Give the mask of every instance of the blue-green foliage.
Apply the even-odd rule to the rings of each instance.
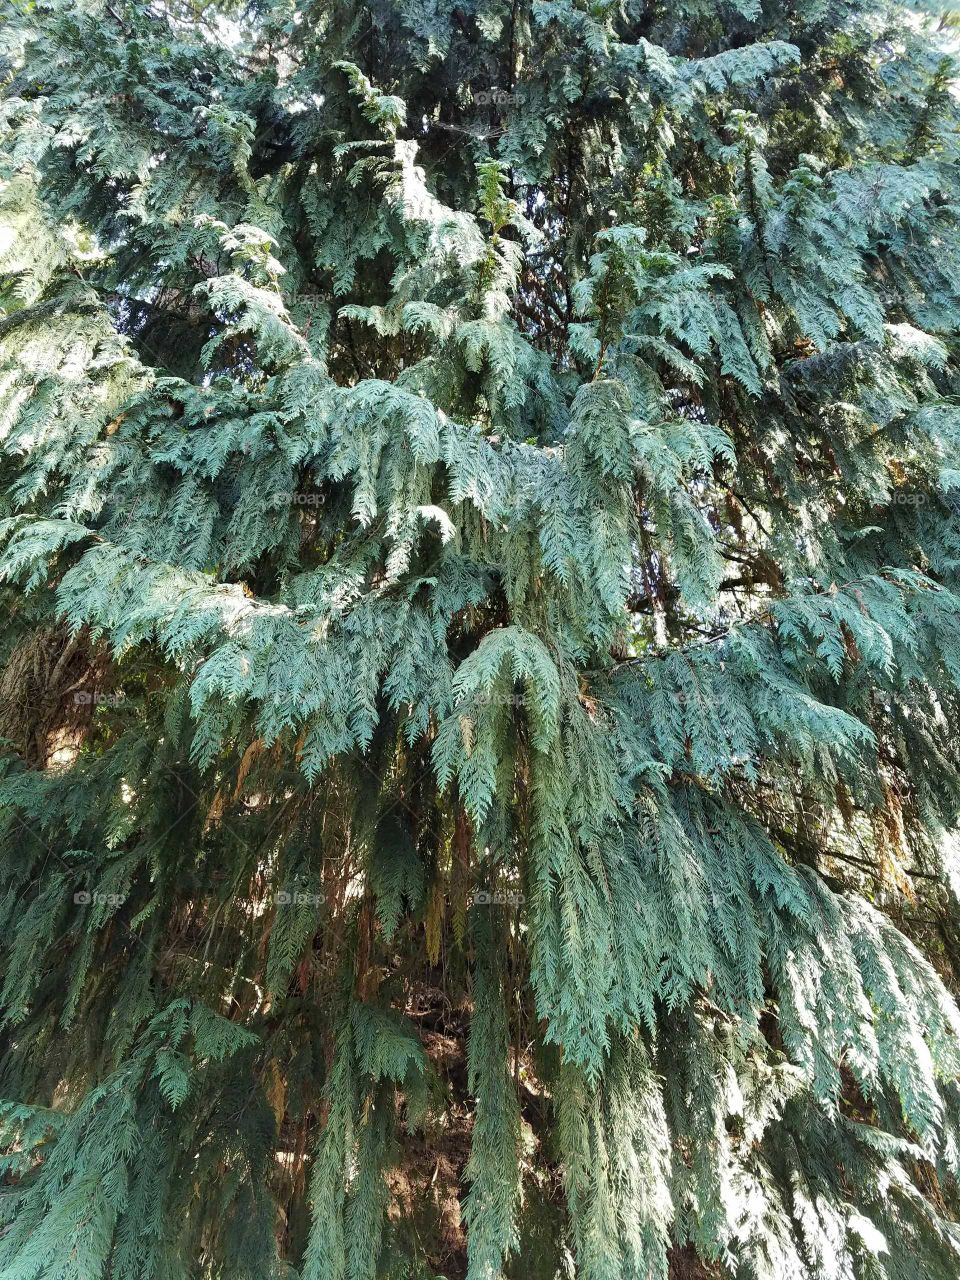
[[[662,1280],[692,1272],[738,1280],[950,1280],[960,1271],[960,867],[957,863],[960,697],[960,197],[954,68],[933,22],[888,0],[755,0],[660,7],[557,0],[255,6],[41,1],[4,18],[0,198],[0,819],[5,852],[0,887],[0,1275],[11,1280],[406,1280],[449,1273],[473,1280]]]

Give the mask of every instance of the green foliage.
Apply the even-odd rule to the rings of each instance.
[[[960,195],[952,27],[892,0],[756,0],[671,6],[555,0],[310,5],[44,0],[7,9],[0,34],[0,632],[0,1267],[4,1280],[620,1280],[950,1280],[960,1272],[960,764]]]

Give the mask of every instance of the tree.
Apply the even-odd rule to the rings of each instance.
[[[960,863],[957,858],[960,696],[960,197],[954,69],[931,19],[885,0],[349,2],[38,1],[5,9],[0,258],[2,879],[0,883],[0,1274],[7,1280],[403,1280],[407,1278],[949,1280],[960,1270]]]

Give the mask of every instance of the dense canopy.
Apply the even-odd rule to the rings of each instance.
[[[0,833],[0,1274],[6,1280],[948,1280],[960,1275],[960,858],[955,858],[960,794],[960,181],[951,22],[886,0],[250,0],[15,0],[0,14]]]

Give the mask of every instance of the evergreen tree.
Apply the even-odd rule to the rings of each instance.
[[[960,760],[960,190],[955,69],[935,20],[890,0],[254,0],[19,0],[3,9],[0,225],[0,831],[0,1275],[5,1280],[666,1280],[953,1280],[960,1272]]]

